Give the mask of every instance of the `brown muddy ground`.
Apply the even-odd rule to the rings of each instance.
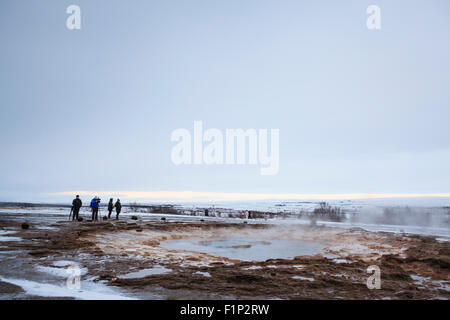
[[[33,270],[36,265],[51,266],[53,262],[60,260],[76,261],[88,271],[81,278],[106,284],[131,297],[149,299],[390,299],[450,299],[450,243],[437,240],[433,237],[365,231],[360,229],[348,229],[302,226],[279,226],[267,224],[245,224],[239,219],[234,223],[199,221],[161,220],[157,218],[118,221],[112,220],[97,222],[70,222],[54,216],[41,216],[37,219],[27,218],[31,227],[24,231],[19,226],[24,220],[24,214],[0,215],[0,230],[16,231],[10,237],[20,237],[20,241],[0,241],[0,254],[15,254],[13,258],[5,259],[0,255],[0,276],[46,281],[45,276],[37,276]],[[264,261],[245,261],[186,250],[167,249],[160,244],[165,241],[176,239],[225,239],[232,235],[244,239],[252,239],[270,247],[271,242],[278,240],[321,243],[325,248],[322,253],[309,256],[297,256],[291,259],[271,259]],[[46,297],[27,295],[20,287],[0,280],[0,297],[4,299],[29,299]],[[381,289],[367,289],[367,280],[370,275],[366,269],[372,265],[379,266],[381,271]],[[152,274],[137,278],[130,278],[129,274],[152,268],[165,268],[166,273]],[[251,250],[251,245],[245,243],[233,246],[235,250]],[[44,219],[47,226],[42,228]]]

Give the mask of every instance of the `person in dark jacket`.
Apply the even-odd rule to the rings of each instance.
[[[119,200],[118,198],[114,206],[116,210],[116,220],[120,219],[119,218],[119,216],[121,209],[122,206],[120,202],[120,198]]]
[[[72,209],[73,213],[72,220],[78,220],[79,216],[79,211],[82,206],[82,202],[79,196],[80,195],[76,195],[76,198],[73,200],[72,205]]]
[[[101,199],[96,196],[91,201],[90,206],[92,209],[92,220],[98,220],[98,214],[100,201]]]
[[[108,220],[110,217],[114,207],[113,202],[113,198],[110,198],[108,205]]]

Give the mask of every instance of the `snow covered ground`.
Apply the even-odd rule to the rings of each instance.
[[[126,296],[118,290],[105,285],[99,282],[96,283],[88,280],[82,282],[80,289],[75,289],[59,284],[52,284],[47,282],[40,282],[23,279],[7,278],[0,276],[0,281],[12,284],[20,287],[24,290],[26,294],[33,296],[33,295],[41,297],[64,297],[88,300],[128,300],[132,298]]]

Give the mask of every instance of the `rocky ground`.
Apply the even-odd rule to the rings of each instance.
[[[245,223],[240,219],[221,221],[205,219],[176,219],[147,216],[133,220],[129,217],[119,220],[71,222],[58,215],[32,215],[20,212],[0,214],[0,299],[70,299],[74,298],[103,299],[135,298],[142,299],[393,299],[450,299],[450,241],[426,236],[364,231],[360,229],[346,229],[315,226],[263,224],[252,221]],[[252,245],[266,245],[269,253],[275,241],[287,241],[300,244],[322,244],[321,252],[309,255],[301,255],[290,258],[274,258],[262,261],[247,261],[194,250],[169,248],[164,245],[167,241],[196,239],[200,243],[231,238],[238,239],[237,243],[223,248],[232,252],[246,249],[251,260]],[[67,289],[66,267],[77,265],[81,271],[81,290]],[[367,284],[368,274],[367,267],[377,265],[381,272],[381,289],[368,289]],[[28,229],[20,228],[24,220],[30,224]]]

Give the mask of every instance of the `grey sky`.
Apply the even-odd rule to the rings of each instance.
[[[450,193],[450,4],[449,0],[415,1],[323,1],[199,0],[143,1],[33,1],[1,0],[0,8],[0,200],[43,200],[46,193],[76,190],[192,191],[264,193]],[[172,130],[179,128],[192,130],[193,120],[202,120],[206,128],[280,128],[280,170],[276,176],[260,176],[258,166],[175,166],[170,159]],[[66,29],[66,9],[71,3],[81,6],[81,30]],[[381,7],[381,30],[366,29],[366,9],[371,3]]]

